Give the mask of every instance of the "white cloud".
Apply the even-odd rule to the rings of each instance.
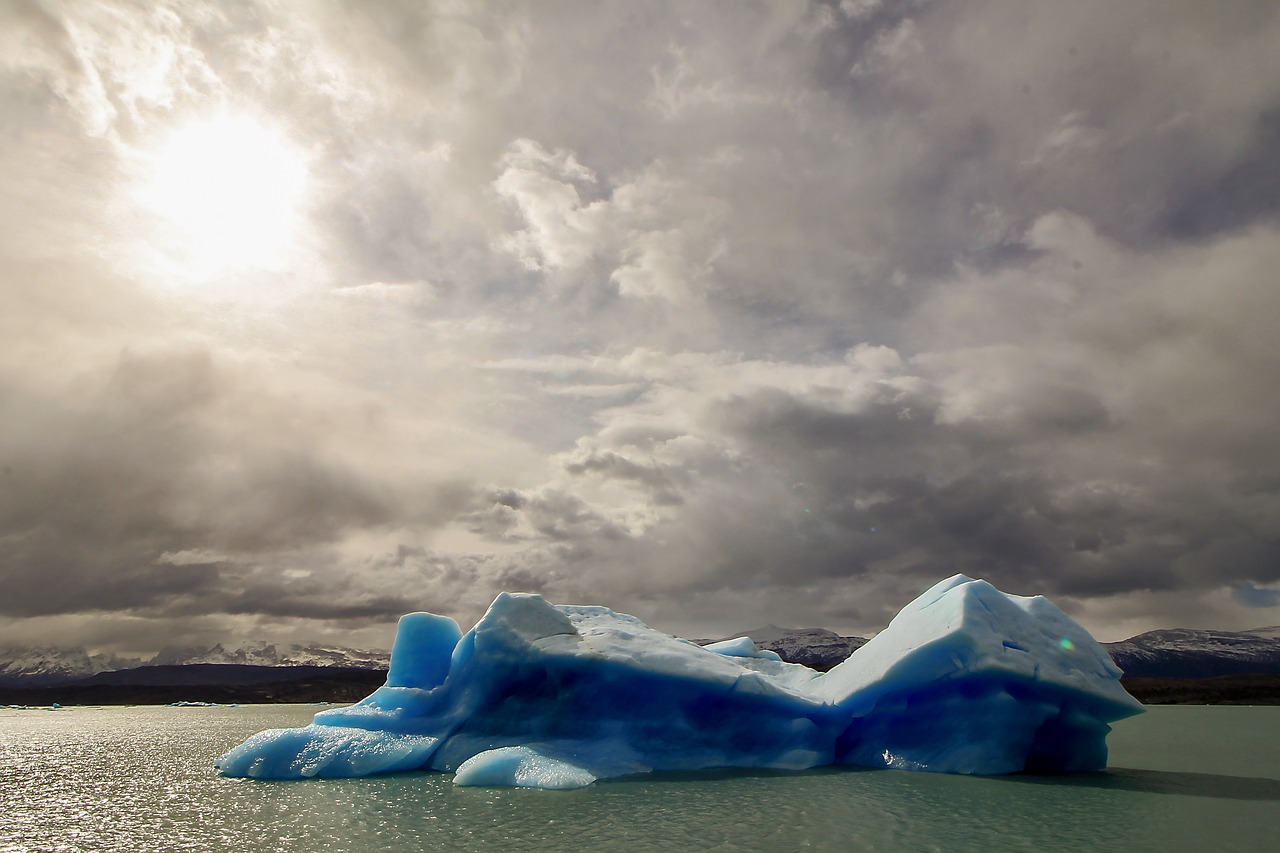
[[[362,284],[335,288],[332,292],[334,296],[344,299],[413,305],[430,301],[434,294],[433,289],[428,282],[370,282]]]
[[[179,566],[216,564],[232,562],[233,558],[221,552],[204,549],[186,549],[178,551],[165,551],[156,559],[155,563]]]
[[[561,150],[549,152],[532,140],[522,139],[514,141],[499,163],[502,172],[493,184],[497,192],[517,206],[528,228],[508,237],[506,244],[529,269],[574,268],[584,263],[598,248],[604,204],[584,202],[580,190],[596,182],[594,174],[577,162],[572,152]]]

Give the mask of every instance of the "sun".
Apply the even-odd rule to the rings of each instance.
[[[223,114],[188,121],[160,140],[149,153],[138,195],[143,205],[157,219],[150,243],[194,281],[252,269],[278,271],[286,266],[300,236],[309,175],[304,153],[278,128],[250,116]]]

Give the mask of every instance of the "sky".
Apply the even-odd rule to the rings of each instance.
[[[768,622],[868,635],[932,583],[961,571],[1016,594],[1045,594],[1104,641],[1171,626],[1243,629],[1280,623],[1280,24],[1275,2],[612,2],[15,2],[0,6],[0,645],[54,643],[129,653],[244,638],[389,647],[397,616],[426,609],[472,624],[499,590],[538,592],[557,603],[601,603],[683,636],[713,637]]]

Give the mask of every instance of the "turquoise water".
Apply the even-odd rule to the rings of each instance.
[[[218,754],[259,729],[305,724],[317,709],[311,705],[199,708],[143,707],[0,710],[0,852],[52,851],[250,850],[263,851],[488,850],[949,851],[1280,851],[1280,708],[1222,707],[1160,707],[1118,724],[1111,738],[1111,770],[1097,774],[980,778],[846,768],[799,772],[701,772],[609,782],[574,791],[455,788],[446,775],[417,773],[361,780],[270,782],[224,779],[211,768]]]

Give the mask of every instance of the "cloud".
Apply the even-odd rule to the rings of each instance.
[[[179,566],[196,565],[210,565],[231,562],[233,558],[220,552],[198,549],[187,549],[179,551],[165,551],[156,559],[155,563]]]
[[[493,185],[497,192],[517,206],[528,227],[512,236],[507,245],[529,269],[578,267],[593,254],[601,206],[584,202],[581,191],[589,189],[596,181],[595,175],[579,163],[571,152],[560,150],[550,153],[533,140],[521,139],[514,142],[498,163],[504,169]]]
[[[0,67],[0,264],[0,536],[5,615],[28,628],[141,651],[182,630],[371,636],[404,609],[436,609],[467,622],[503,587],[631,609],[667,628],[710,634],[769,621],[872,631],[924,584],[957,570],[985,576],[1015,592],[1050,592],[1093,626],[1133,629],[1200,617],[1240,628],[1278,576],[1276,298],[1275,118],[1280,112],[1275,4],[1236,3],[1229,15],[1192,4],[672,3],[544,3],[536,14],[501,4],[102,4],[5,6]],[[298,248],[284,269],[197,275],[153,263],[158,221],[135,202],[157,140],[216,111],[269,119],[306,158],[312,183]]]
[[[660,161],[628,181],[614,187],[609,196],[591,200],[597,177],[565,149],[549,153],[533,140],[521,139],[498,162],[503,171],[494,184],[495,191],[517,207],[527,227],[503,238],[502,245],[517,256],[529,270],[574,270],[595,257],[612,268],[609,278],[623,297],[659,298],[683,304],[699,297],[711,278],[717,257],[724,252],[724,242],[716,230],[724,216],[723,203],[713,198],[699,197],[685,181],[666,175]]]

